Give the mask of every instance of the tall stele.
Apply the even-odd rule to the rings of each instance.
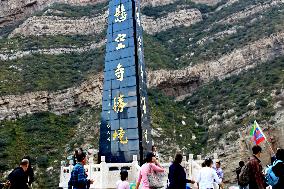
[[[106,162],[119,163],[131,162],[133,155],[137,155],[140,162],[147,152],[151,150],[152,143],[147,91],[146,78],[143,50],[143,41],[140,11],[140,0],[111,0],[109,4],[109,12],[106,49],[104,76],[103,95],[100,135],[100,156],[105,156]]]

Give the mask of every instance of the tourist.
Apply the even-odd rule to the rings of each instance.
[[[140,169],[138,178],[136,186],[136,189],[138,189],[140,185],[141,181],[142,183],[142,189],[150,189],[149,184],[148,178],[148,174],[155,172],[162,172],[166,171],[162,167],[157,160],[155,156],[152,152],[149,152],[146,157],[146,163],[143,164]]]
[[[198,182],[199,189],[213,189],[214,187],[214,179],[217,184],[221,184],[222,181],[219,178],[216,172],[212,167],[213,166],[213,162],[211,158],[206,158],[205,161],[205,167],[202,167],[199,173],[199,175],[197,179],[197,184]]]
[[[189,183],[194,184],[195,182],[186,178],[186,173],[184,169],[181,165],[182,160],[183,158],[182,154],[177,154],[173,163],[169,168],[169,173],[168,177],[169,181],[169,185],[168,189],[185,189],[186,187],[186,183]]]
[[[152,148],[152,152],[155,156],[157,161],[158,160],[160,159],[160,158],[159,154],[157,150],[157,146],[153,145]]]
[[[284,185],[284,149],[278,149],[276,153],[276,159],[281,161],[283,162],[278,162],[272,169],[272,170],[274,173],[279,179],[278,183],[274,186],[273,185],[272,189],[283,189]]]
[[[71,189],[72,189],[73,186],[73,189],[85,189],[90,187],[90,183],[91,185],[93,182],[93,180],[87,179],[87,175],[85,171],[84,166],[86,163],[86,155],[81,149],[77,151],[76,152],[75,156],[77,160],[77,163],[72,170],[70,179],[68,183],[68,188]]]
[[[239,181],[239,176],[241,172],[241,170],[245,165],[244,161],[240,161],[239,164],[239,166],[236,170],[237,177],[237,181],[239,186],[239,189],[247,189],[248,186],[246,185],[242,185]]]
[[[221,166],[220,160],[216,160],[215,164],[215,168],[214,168],[220,180],[223,181],[224,174],[222,169]],[[223,189],[225,187],[221,184],[223,183],[219,184],[219,188]]]
[[[31,158],[28,156],[26,156],[22,159],[26,159],[29,160],[29,165],[27,171],[25,172],[28,182],[29,187],[31,187],[33,182],[35,181],[33,167],[32,169]]]
[[[22,159],[19,167],[15,168],[8,176],[8,179],[10,183],[10,189],[28,189],[28,181],[25,173],[28,169],[29,165],[29,160],[27,159]]]
[[[128,179],[128,174],[127,170],[123,170],[120,172],[121,180],[119,180],[116,184],[117,188],[116,186],[116,189],[130,189],[130,185],[129,184],[126,180]]]
[[[246,166],[250,167],[249,168],[248,170],[249,174],[247,175],[251,175],[251,178],[249,178],[249,189],[264,189],[266,188],[266,184],[265,181],[262,167],[261,162],[259,159],[261,156],[262,149],[260,146],[256,145],[252,148],[253,155],[250,158]]]

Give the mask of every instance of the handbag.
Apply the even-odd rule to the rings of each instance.
[[[156,189],[161,188],[165,187],[164,186],[160,175],[153,171],[150,171],[150,173],[146,176],[148,177],[149,187],[152,189]],[[150,169],[151,170],[151,166]]]

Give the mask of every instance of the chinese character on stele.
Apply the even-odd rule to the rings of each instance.
[[[125,21],[127,18],[127,14],[125,10],[125,8],[123,4],[119,5],[117,8],[116,6],[116,11],[115,15],[114,15],[116,19],[115,20],[116,24],[118,21],[119,23]]]
[[[128,103],[125,103],[123,99],[124,95],[121,95],[121,93],[118,97],[114,97],[114,99],[113,110],[117,113],[119,112],[123,112],[124,108],[127,104]]]
[[[127,144],[128,142],[127,136],[125,139],[123,139],[125,134],[125,132],[121,127],[120,129],[116,131],[117,130],[114,131],[113,136],[113,140],[116,140],[118,138],[120,143],[123,144]]]
[[[124,42],[126,40],[126,36],[128,35],[125,34],[118,34],[118,35],[115,40],[118,44],[117,45],[116,50],[124,49],[126,47],[125,44],[121,43]]]
[[[122,81],[123,81],[124,77],[124,69],[120,63],[119,63],[116,70],[115,69],[115,74],[117,78],[117,80]]]

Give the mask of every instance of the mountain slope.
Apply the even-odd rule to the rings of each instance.
[[[226,172],[226,181],[233,182],[234,178],[232,170],[239,160],[249,154],[247,149],[250,145],[245,135],[248,126],[256,119],[265,130],[268,136],[272,136],[277,139],[273,146],[283,146],[284,102],[283,79],[284,61],[284,21],[283,17],[284,4],[283,0],[204,0],[186,0],[148,1],[143,2],[143,14],[145,57],[148,70],[148,81],[153,133],[153,137],[165,159],[179,150],[189,153],[209,155],[215,152],[219,154]],[[87,0],[81,5],[75,0],[67,4],[61,4],[38,0],[21,3],[12,2],[9,6],[3,2],[0,11],[5,14],[0,15],[0,137],[0,163],[9,159],[7,166],[0,167],[2,173],[13,167],[24,154],[31,154],[35,162],[38,178],[36,188],[55,188],[58,183],[58,168],[61,160],[71,154],[73,148],[83,144],[87,148],[98,148],[99,118],[102,84],[102,75],[104,56],[107,7],[106,1],[94,2]],[[44,156],[48,151],[49,157]]]

